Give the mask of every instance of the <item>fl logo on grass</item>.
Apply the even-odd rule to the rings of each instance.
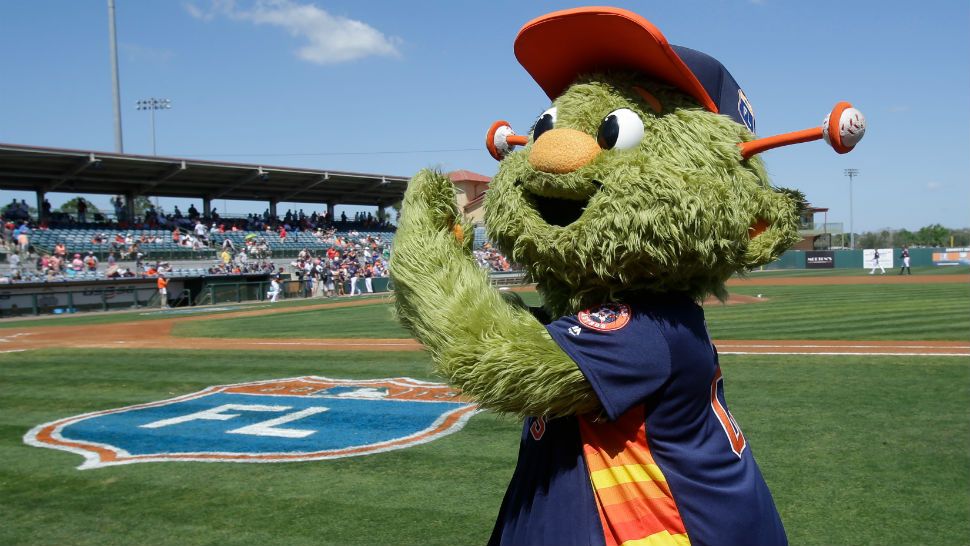
[[[70,417],[37,426],[25,434],[24,441],[29,445],[59,449],[82,455],[85,459],[80,470],[141,462],[176,461],[237,462],[276,462],[332,459],[395,450],[421,444],[460,430],[478,407],[462,400],[446,385],[401,378],[366,380],[344,380],[310,376],[304,377],[210,387],[204,390],[172,399]]]

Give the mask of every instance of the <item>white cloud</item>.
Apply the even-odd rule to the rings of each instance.
[[[279,27],[305,42],[296,52],[299,58],[317,64],[332,64],[351,61],[370,56],[399,56],[398,46],[401,40],[387,36],[363,22],[331,14],[313,4],[302,4],[289,0],[257,0],[248,7],[242,7],[234,0],[211,0],[210,9],[204,10],[193,4],[185,4],[186,9],[192,17],[209,22],[220,15],[236,21],[247,21],[254,24]]]
[[[943,185],[939,182],[933,181],[931,181],[926,184],[926,190],[931,192],[936,191],[942,188]]]

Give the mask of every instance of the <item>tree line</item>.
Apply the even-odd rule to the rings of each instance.
[[[856,248],[896,248],[904,246],[917,247],[921,246],[932,247],[970,247],[970,228],[951,229],[938,224],[932,224],[923,227],[916,231],[911,231],[904,229],[894,230],[886,229],[879,231],[864,232],[855,236]]]

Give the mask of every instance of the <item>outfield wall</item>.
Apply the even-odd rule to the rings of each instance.
[[[103,311],[161,306],[157,286],[157,279],[153,277],[83,281],[64,281],[37,283],[19,283],[0,285],[0,318],[33,315],[59,314],[89,311]],[[171,277],[168,286],[168,305],[175,307],[261,301],[267,300],[271,282],[269,273],[196,277]],[[282,275],[279,300],[305,298],[307,293],[305,282]],[[373,293],[389,291],[390,279],[386,277],[372,278]],[[357,283],[358,291],[365,291],[365,278],[359,278]],[[342,294],[350,294],[350,281],[344,283]]]
[[[793,269],[821,269],[836,268],[840,269],[851,268],[862,269],[872,265],[864,260],[865,249],[852,250],[812,251],[791,250],[787,251],[777,260],[764,266],[764,270]],[[956,258],[946,263],[958,262],[961,254],[966,258],[966,249],[937,248],[910,248],[911,266],[930,266],[951,258]],[[886,267],[900,267],[902,263],[902,248],[893,248],[891,266],[889,266],[888,256],[883,256],[880,261],[884,263]],[[887,249],[880,249],[881,254]]]

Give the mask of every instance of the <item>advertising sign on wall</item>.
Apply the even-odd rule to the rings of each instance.
[[[811,269],[827,269],[834,268],[834,251],[808,251],[806,254],[806,268]]]
[[[970,264],[970,248],[946,248],[944,252],[935,252],[932,254],[932,258],[934,265],[966,265]]]
[[[893,268],[893,248],[884,248],[882,249],[864,249],[863,254],[863,268],[866,269],[881,268],[889,269]],[[876,260],[876,253],[878,250],[878,260]]]

